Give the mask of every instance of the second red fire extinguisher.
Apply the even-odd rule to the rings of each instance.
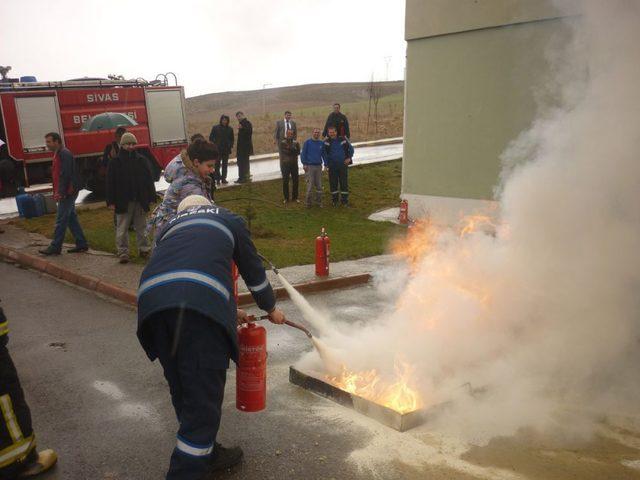
[[[255,412],[263,410],[266,405],[266,370],[267,360],[266,331],[263,327],[250,322],[238,328],[239,356],[236,373],[236,409],[246,412]]]
[[[400,224],[408,224],[409,222],[408,211],[408,202],[406,199],[402,199],[400,204],[399,215],[398,219]]]
[[[329,275],[330,240],[323,227],[320,235],[316,238],[315,247],[315,273],[317,276],[324,277]]]

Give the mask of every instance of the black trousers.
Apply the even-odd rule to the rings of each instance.
[[[32,423],[30,410],[25,400],[16,369],[5,344],[6,338],[0,337],[0,410],[1,414],[0,421],[0,479],[4,480],[13,479],[23,469],[25,465],[37,458],[36,443],[32,427]]]
[[[167,480],[198,480],[206,473],[211,457],[220,423],[225,384],[231,349],[229,337],[222,327],[218,325],[211,319],[191,310],[167,310],[158,313],[147,319],[149,331],[153,339],[153,347],[163,368],[165,377],[168,382],[172,401],[179,424],[176,446],[171,457]]]
[[[334,204],[338,203],[338,199],[344,205],[348,204],[349,197],[348,178],[348,165],[341,165],[341,166],[329,168],[329,177],[330,189],[332,197],[332,201]]]
[[[249,159],[250,155],[241,151],[237,152],[237,156],[238,176],[240,180],[245,181],[250,180],[250,161]]]
[[[221,154],[219,159],[216,163],[215,178],[217,180],[226,180],[227,176],[228,166],[229,154]]]
[[[292,186],[291,199],[294,201],[298,199],[299,193],[299,175],[297,161],[296,163],[286,162],[281,162],[280,166],[282,177],[283,194],[284,200],[289,201],[290,197],[289,192],[289,181],[291,177],[292,182]]]

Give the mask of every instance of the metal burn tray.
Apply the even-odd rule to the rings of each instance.
[[[426,417],[424,410],[420,409],[404,414],[354,394],[345,391],[312,375],[306,374],[298,370],[291,366],[289,372],[289,382],[342,405],[353,409],[360,413],[377,421],[398,431],[403,432],[424,423]]]

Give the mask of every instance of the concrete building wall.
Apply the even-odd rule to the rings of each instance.
[[[409,201],[411,216],[416,217],[429,213],[442,223],[454,223],[461,214],[484,208],[491,202],[500,171],[500,155],[511,141],[532,122],[537,112],[536,92],[544,86],[550,74],[547,51],[552,42],[563,42],[569,37],[569,28],[554,5],[544,0],[407,0],[407,63],[405,93],[404,151],[402,193]]]

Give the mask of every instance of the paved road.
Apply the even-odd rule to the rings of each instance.
[[[175,440],[176,423],[160,367],[146,358],[135,337],[136,316],[133,310],[39,274],[0,262],[0,297],[10,323],[10,347],[31,407],[39,446],[55,448],[61,457],[57,468],[42,478],[49,480],[157,480],[163,478]],[[235,410],[235,370],[229,370],[220,437],[221,442],[241,444],[247,457],[241,467],[216,477],[224,479],[303,479],[466,480],[477,479],[524,480],[528,478],[562,480],[567,478],[639,480],[640,471],[622,465],[632,460],[638,463],[637,433],[615,429],[608,435],[563,450],[556,439],[542,445],[543,438],[525,432],[522,436],[494,438],[488,445],[470,448],[458,439],[441,435],[429,423],[404,433],[396,432],[354,412],[288,383],[288,367],[310,348],[305,336],[296,330],[267,324],[269,356],[267,410],[253,415]],[[369,286],[309,296],[311,303],[325,307],[337,322],[357,322],[363,329],[373,314],[388,304]],[[302,320],[289,301],[280,304],[292,321]]]
[[[357,148],[354,158],[355,164],[365,164],[386,161],[401,158],[403,145],[401,142],[395,144],[372,146],[365,146]],[[269,160],[252,161],[251,166],[251,171],[254,181],[262,181],[269,180],[280,177],[279,159],[267,159]],[[0,199],[0,218],[8,218],[17,216],[17,209],[14,197]],[[78,198],[78,203],[90,203],[96,201],[95,197],[90,191],[82,190]],[[232,181],[237,178],[237,168],[235,164],[229,167],[228,178]],[[167,183],[162,180],[156,183],[156,187],[158,191],[164,191],[168,187]]]

